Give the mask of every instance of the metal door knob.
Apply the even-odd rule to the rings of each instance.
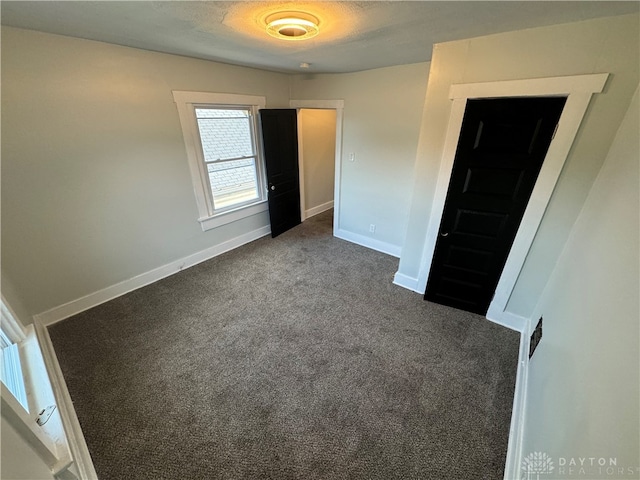
[[[447,237],[449,234],[449,232],[442,232],[441,231],[440,236],[445,237]]]
[[[276,189],[277,188],[273,185],[270,187],[272,191]]]

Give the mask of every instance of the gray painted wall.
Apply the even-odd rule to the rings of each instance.
[[[514,313],[546,315],[545,337],[532,363],[528,406],[530,415],[525,447],[555,451],[593,426],[610,433],[627,418],[637,427],[637,413],[628,399],[638,399],[637,382],[623,387],[630,365],[637,365],[637,270],[629,271],[628,265],[638,265],[637,211],[624,209],[629,198],[638,205],[637,162],[637,120],[626,120],[563,254],[562,249],[605,158],[638,83],[638,15],[632,15],[503,34],[437,45],[425,101],[429,64],[410,65],[344,75],[284,75],[5,27],[2,31],[2,261],[3,293],[22,319],[122,281],[269,223],[263,214],[205,233],[200,230],[179,122],[170,90],[194,90],[265,95],[269,107],[287,107],[290,99],[345,99],[343,159],[343,228],[367,236],[369,223],[377,223],[376,239],[404,248],[399,271],[416,277],[449,113],[448,88],[454,83],[607,72],[614,76],[589,110],[510,303]],[[605,361],[595,366],[582,352],[604,352]],[[613,376],[613,390],[597,393],[598,381]],[[564,424],[570,427],[550,443],[541,441]],[[619,276],[629,280],[624,286],[611,282],[601,294],[602,282]],[[623,432],[630,451],[638,444],[628,426]],[[606,300],[596,306],[581,300],[599,295]],[[603,412],[607,412],[600,423],[584,423]],[[597,258],[605,246],[617,253]],[[593,276],[582,275],[584,257]],[[553,415],[536,426],[547,408]],[[537,308],[536,303],[550,276],[549,284]],[[563,392],[563,382],[571,382],[572,391]],[[356,162],[348,162],[348,153],[356,153]],[[597,321],[606,315],[609,328]],[[607,229],[621,231],[613,239]],[[616,454],[628,456],[626,446]],[[551,374],[564,362],[557,377]],[[583,337],[570,337],[578,330]]]
[[[287,107],[290,99],[345,99],[343,152],[356,152],[356,162],[343,161],[343,229],[367,235],[370,222],[378,225],[374,238],[400,248],[403,244],[410,201],[413,170],[429,63],[409,65],[343,75],[292,76],[7,27],[2,28],[2,160],[2,276],[14,287],[7,289],[7,303],[24,305],[23,322],[30,322],[30,317],[269,224],[266,212],[204,233],[200,229],[177,111],[171,96],[171,90],[192,90],[267,96],[267,107]]]
[[[49,468],[36,451],[24,439],[13,427],[9,421],[3,415],[1,419],[1,461],[0,478],[8,480],[53,480],[54,477]]]
[[[269,224],[266,212],[205,232],[201,230],[177,111],[171,90],[190,90],[267,96],[267,107],[289,107],[289,79],[286,75],[25,30],[2,27],[2,274],[14,286],[7,299],[10,305],[22,304],[27,315],[37,314]],[[31,318],[20,316],[25,323]]]
[[[593,471],[574,478],[640,478],[640,307],[640,252],[639,123],[640,102],[637,91],[617,135],[534,313],[535,317],[544,316],[542,340],[530,362],[526,407],[526,423],[524,442],[524,455],[534,452],[544,452],[553,457],[555,465],[559,468],[559,458],[595,457],[608,459],[615,457],[624,474]],[[628,467],[635,469],[629,475]]]
[[[309,210],[334,200],[335,156],[336,132],[336,111],[319,109],[301,109],[298,117],[300,124],[299,128],[302,138],[302,152],[304,176],[304,191],[305,209]]]
[[[170,90],[196,90],[265,95],[269,107],[287,107],[289,99],[344,99],[341,228],[402,249],[399,272],[411,277],[417,276],[449,112],[448,88],[454,83],[605,72],[613,74],[605,90],[592,102],[507,309],[523,316],[530,316],[620,123],[638,79],[638,15],[627,15],[446,43],[436,46],[427,92],[428,62],[341,75],[286,75],[11,28],[2,28],[3,141],[2,148],[2,275],[11,285],[8,302],[32,316],[268,224],[265,213],[203,233],[195,220],[197,215],[179,123]],[[369,224],[376,224],[376,234],[369,233]],[[355,163],[347,158],[354,152]]]
[[[602,164],[638,83],[640,47],[638,14],[634,14],[549,27],[531,29],[441,44],[435,46],[426,96],[415,173],[412,204],[408,223],[409,227],[399,266],[399,273],[417,279],[443,147],[450,111],[449,88],[453,84],[608,72],[612,74],[603,93],[597,95],[590,106],[564,168],[507,307],[507,311],[526,317],[530,316],[548,279],[590,188]]]
[[[408,217],[413,179],[413,169],[420,130],[420,122],[429,66],[428,62],[347,74],[295,75],[292,81],[292,98],[298,100],[344,100],[344,113],[341,182],[340,228],[399,248],[403,246]],[[376,224],[376,231],[373,235],[369,231],[369,224]],[[349,153],[355,153],[355,162],[349,162]]]

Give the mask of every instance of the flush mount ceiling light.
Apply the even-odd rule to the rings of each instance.
[[[319,31],[318,26],[318,19],[312,15],[301,12],[280,12],[271,15],[266,18],[267,27],[266,28],[268,34],[276,38],[287,40],[305,40],[313,37],[317,35]]]

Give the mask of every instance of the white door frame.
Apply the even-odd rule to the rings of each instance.
[[[434,197],[418,279],[418,290],[425,292],[453,165],[467,100],[481,98],[544,96],[567,96],[567,100],[559,121],[555,136],[552,140],[506,262],[487,313],[489,320],[521,332],[529,329],[529,320],[506,311],[507,304],[543,216],[546,208],[590,101],[592,94],[601,92],[609,74],[598,74],[451,85],[449,95],[452,105]]]
[[[300,109],[332,109],[336,111],[336,134],[335,157],[334,192],[334,212],[333,229],[334,233],[339,230],[340,210],[341,177],[342,137],[343,114],[344,108],[344,100],[290,100],[290,107],[298,109],[298,115]],[[305,220],[304,180],[304,164],[302,150],[303,142],[300,130],[300,122],[298,122],[298,131],[300,190],[301,219]]]

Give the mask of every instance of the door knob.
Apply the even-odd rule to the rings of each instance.
[[[273,184],[270,188],[273,192],[276,188]]]
[[[442,232],[441,231],[440,236],[445,237],[447,237],[449,234],[449,232]]]

